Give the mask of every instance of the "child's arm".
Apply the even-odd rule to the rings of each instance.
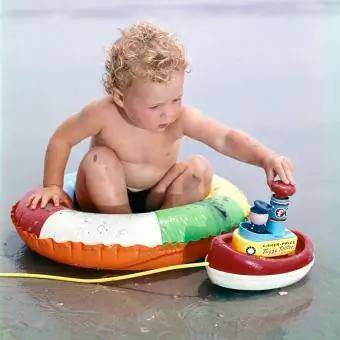
[[[59,126],[49,141],[45,155],[44,168],[43,188],[29,198],[28,205],[35,209],[37,205],[41,201],[41,207],[44,208],[50,199],[54,200],[55,205],[59,205],[59,202],[63,195],[62,189],[63,185],[63,180],[66,166],[72,147],[89,137],[97,135],[102,130],[102,121],[101,116],[103,111],[99,112],[99,111],[94,104],[90,104],[80,112],[70,117]]]
[[[203,116],[198,110],[191,108],[185,108],[183,114],[184,134],[192,138],[202,142],[208,145],[224,155],[231,157],[240,161],[258,166],[264,169],[266,173],[269,186],[277,174],[285,183],[294,184],[292,172],[292,163],[286,158],[278,155],[255,139],[240,130],[228,127],[212,119]]]

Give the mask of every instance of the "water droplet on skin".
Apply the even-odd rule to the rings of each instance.
[[[151,282],[150,283],[149,281],[148,286],[151,286]]]
[[[173,295],[172,298],[175,299],[179,299],[179,295]]]
[[[214,323],[214,328],[218,327],[220,325],[218,323]]]
[[[56,304],[59,306],[63,306],[65,304],[61,302],[60,302]]]
[[[277,293],[281,296],[287,295],[289,293],[285,291],[281,291]]]
[[[149,333],[150,331],[151,330],[145,327],[141,327],[140,330],[142,333]]]
[[[216,315],[220,318],[224,318],[224,314],[220,313],[219,313]]]
[[[137,284],[136,282],[132,285],[137,286],[138,286],[138,282]]]

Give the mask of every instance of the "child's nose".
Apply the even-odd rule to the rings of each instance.
[[[160,115],[160,118],[166,118],[166,119],[170,118],[173,114],[174,113],[172,108],[170,107],[163,107]]]
[[[160,115],[160,118],[168,118],[169,116],[169,111],[163,109]]]

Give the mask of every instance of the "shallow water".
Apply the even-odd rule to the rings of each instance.
[[[337,288],[340,277],[337,215],[340,162],[336,150],[340,121],[338,91],[340,83],[340,41],[337,37],[339,32],[340,6],[337,1],[218,1],[198,0],[175,1],[169,6],[166,1],[125,1],[121,6],[108,1],[64,1],[52,2],[13,0],[3,2],[1,18],[2,30],[2,66],[1,197],[0,262],[2,271],[35,272],[82,277],[98,277],[104,273],[66,267],[38,256],[26,248],[13,229],[9,217],[9,208],[22,194],[41,181],[44,152],[49,137],[60,122],[91,100],[103,94],[100,81],[103,70],[104,47],[117,37],[117,29],[139,19],[151,19],[175,31],[186,44],[193,63],[192,72],[187,78],[185,99],[188,104],[197,106],[207,114],[233,126],[241,128],[294,161],[298,192],[293,198],[289,213],[289,226],[309,234],[316,246],[316,264],[309,276],[298,284],[284,289],[289,294],[280,296],[277,291],[250,293],[235,292],[214,286],[210,283],[204,270],[186,270],[162,274],[119,283],[91,285],[24,279],[0,279],[2,339],[96,339],[278,339],[339,339],[340,292]],[[192,153],[201,153],[209,158],[217,173],[228,178],[246,192],[250,201],[257,199],[270,200],[262,170],[227,159],[199,143],[186,140],[181,151],[181,159]],[[86,142],[74,148],[67,169],[73,171],[87,147]]]

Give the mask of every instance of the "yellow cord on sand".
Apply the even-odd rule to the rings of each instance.
[[[7,278],[25,278],[46,279],[51,280],[71,282],[78,283],[102,283],[114,281],[119,281],[149,275],[167,271],[189,268],[200,267],[205,267],[210,264],[207,262],[200,262],[198,263],[192,263],[179,265],[175,265],[146,271],[135,273],[118,276],[113,277],[109,277],[94,279],[84,279],[68,277],[49,275],[45,274],[25,273],[0,273],[0,277]]]

